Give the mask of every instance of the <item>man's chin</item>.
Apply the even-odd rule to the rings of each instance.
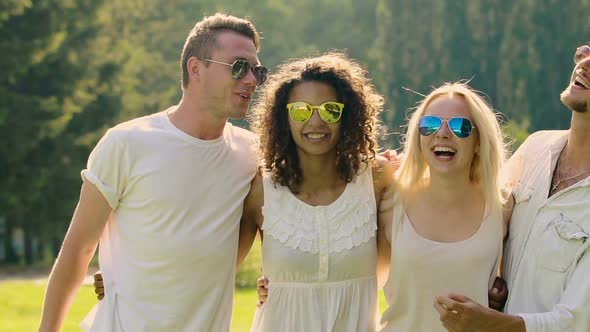
[[[588,112],[588,102],[585,100],[579,101],[581,100],[572,100],[571,96],[569,95],[567,90],[563,92],[562,91],[561,98],[560,98],[563,104],[568,107],[572,111],[580,113],[584,113]]]

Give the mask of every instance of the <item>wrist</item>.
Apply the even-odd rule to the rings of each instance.
[[[495,312],[494,326],[492,326],[490,331],[520,332],[526,332],[526,327],[525,322],[523,318],[518,316],[506,314],[499,312]]]

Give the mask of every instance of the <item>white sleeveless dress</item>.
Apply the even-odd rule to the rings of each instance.
[[[470,238],[459,242],[449,243],[436,242],[422,237],[416,232],[405,211],[402,200],[400,198],[395,206],[392,229],[391,266],[389,277],[384,288],[385,295],[389,308],[383,313],[381,331],[396,332],[400,331],[425,332],[447,332],[440,321],[439,314],[433,306],[435,295],[446,295],[450,292],[465,295],[484,306],[488,306],[488,292],[497,274],[501,254],[503,233],[502,228],[502,215],[500,209],[486,209],[483,220],[477,232]],[[436,222],[436,217],[431,221]]]
[[[372,173],[369,167],[347,185],[340,197],[328,206],[311,206],[298,199],[285,187],[273,184],[268,175],[264,174],[263,183],[264,192],[263,223],[264,238],[262,247],[263,273],[269,280],[268,299],[255,313],[252,331],[281,332],[297,331],[330,332],[354,332],[375,331],[378,318],[376,268],[376,205],[372,181]]]

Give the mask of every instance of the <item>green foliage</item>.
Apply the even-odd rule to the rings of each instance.
[[[188,31],[205,15],[221,11],[251,18],[263,36],[260,58],[270,69],[292,57],[309,56],[334,48],[344,49],[366,66],[378,88],[386,98],[387,109],[382,118],[388,133],[382,145],[389,147],[398,146],[407,112],[422,97],[403,88],[424,94],[443,82],[470,79],[470,85],[488,95],[493,107],[509,117],[505,130],[518,145],[531,131],[568,127],[570,114],[560,103],[558,95],[568,82],[574,48],[587,40],[590,27],[587,15],[590,0],[517,0],[513,1],[467,0],[414,1],[386,0],[355,1],[351,0],[293,1],[279,0],[203,1],[181,0],[171,3],[163,0],[5,0],[0,3],[0,109],[0,188],[0,217],[6,218],[8,231],[17,227],[25,230],[27,262],[42,259],[36,252],[57,252],[77,200],[80,181],[79,172],[84,166],[90,151],[107,128],[121,121],[162,110],[178,101],[181,96],[179,58]],[[4,241],[9,258],[16,259],[13,250]],[[40,241],[42,249],[32,245],[35,239]]]
[[[254,243],[248,255],[244,261],[241,265],[239,270],[236,276],[236,286],[241,288],[250,287],[256,287],[256,281],[262,274],[262,268],[261,263],[262,259],[261,254],[261,242],[257,236],[257,239]]]

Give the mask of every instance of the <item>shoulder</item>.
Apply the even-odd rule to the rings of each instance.
[[[232,123],[228,122],[226,126],[226,128],[231,136],[233,140],[247,144],[253,144],[257,142],[257,136],[252,132],[244,128],[237,126],[233,125]]]
[[[548,149],[552,144],[561,139],[569,132],[566,130],[542,130],[544,131],[539,131],[532,134],[524,141],[517,151],[524,155],[533,154],[537,154]]]
[[[121,141],[128,140],[134,137],[147,133],[153,133],[153,129],[163,127],[163,116],[165,116],[163,112],[160,112],[136,118],[120,123],[109,129],[104,136],[114,140]]]

